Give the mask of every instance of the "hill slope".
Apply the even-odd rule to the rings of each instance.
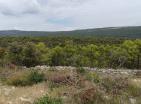
[[[26,31],[14,30],[0,31],[0,36],[80,36],[89,37],[87,36],[91,37],[89,36],[104,37],[120,37],[135,38],[141,38],[141,26],[135,26],[133,27],[113,27],[103,28],[87,29],[78,30],[68,31],[56,31],[52,32],[42,31]]]

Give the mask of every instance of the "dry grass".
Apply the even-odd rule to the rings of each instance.
[[[114,75],[115,76],[109,75],[101,74],[94,72],[86,72],[82,74],[74,70],[75,71],[69,70],[40,70],[38,71],[45,74],[45,81],[31,86],[19,87],[10,86],[6,85],[0,85],[0,104],[31,104],[39,98],[45,95],[46,95],[52,98],[60,98],[63,100],[63,104],[115,104],[140,104],[141,100],[141,86],[141,79],[135,76],[133,77],[129,77]],[[28,70],[26,71],[21,71],[17,70],[15,73],[15,71],[11,71],[11,72],[12,73],[5,77],[9,78],[14,75],[16,75],[16,79],[20,78],[21,74],[30,72]]]
[[[32,104],[34,101],[36,99],[43,96],[44,95],[48,92],[48,89],[46,83],[42,83],[35,85],[28,87],[30,86],[26,87],[16,87],[2,86],[1,84],[0,89],[0,104]]]
[[[141,87],[141,78],[133,78],[132,80],[131,78],[131,83],[139,87]]]

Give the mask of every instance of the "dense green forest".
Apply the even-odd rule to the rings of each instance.
[[[62,66],[84,66],[89,67],[108,68],[124,68],[137,69],[141,68],[141,39],[132,39],[132,40],[121,38],[88,38],[61,37],[0,37],[0,65],[4,67],[10,64],[13,64],[19,66],[23,66],[32,67],[38,65]]]

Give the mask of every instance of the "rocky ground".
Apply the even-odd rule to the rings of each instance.
[[[3,84],[0,82],[0,104],[33,104],[33,103],[36,99],[41,97],[49,92],[48,88],[45,82],[40,83],[32,86],[20,87],[10,86]],[[130,78],[130,79],[132,82],[133,83],[139,87],[141,87],[141,71],[137,70],[119,70],[107,69],[109,70],[101,69],[102,70],[98,69],[86,68],[85,69],[99,73],[100,75],[109,76],[117,77],[121,76]],[[72,67],[55,67],[55,69],[61,70],[65,70],[70,69],[68,70],[73,70],[76,68]],[[37,69],[38,69],[42,71],[43,71],[51,68],[40,66],[37,67],[34,68]],[[136,104],[135,101],[132,101],[132,104]],[[133,98],[132,100],[134,100]]]

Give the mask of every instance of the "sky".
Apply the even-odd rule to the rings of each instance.
[[[0,0],[0,30],[22,30],[43,31],[63,31],[79,29],[95,28],[106,27],[127,26],[141,26],[141,0]]]

